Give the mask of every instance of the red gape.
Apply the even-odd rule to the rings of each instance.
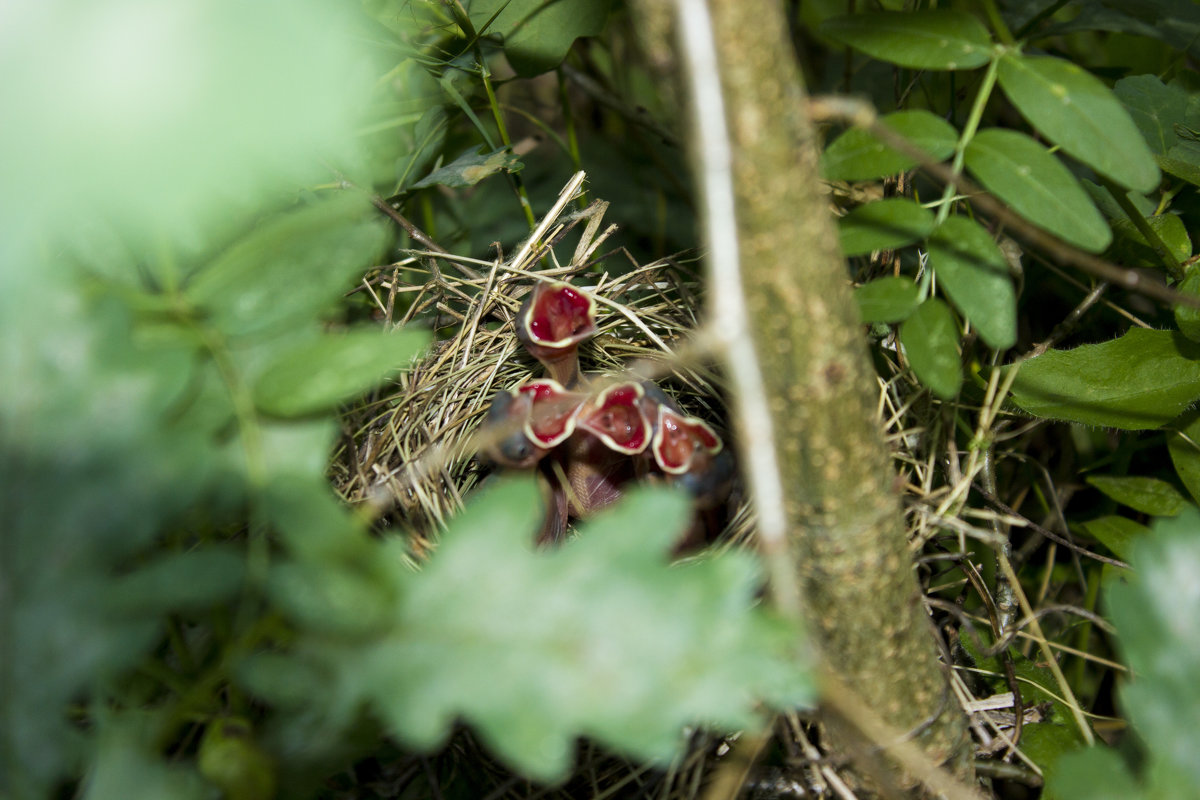
[[[641,400],[645,393],[640,384],[629,382],[610,386],[588,401],[580,411],[579,425],[599,438],[610,448],[620,453],[634,455],[643,452],[651,441],[651,423],[642,411]]]
[[[704,420],[684,414],[670,397],[651,381],[613,383],[600,390],[590,389],[578,369],[578,344],[596,333],[596,303],[588,293],[561,281],[537,283],[525,299],[516,319],[517,336],[528,351],[542,363],[551,377],[527,382],[494,396],[486,425],[494,427],[498,441],[486,449],[497,465],[537,470],[550,506],[537,541],[545,543],[563,538],[570,518],[584,518],[616,501],[628,486],[639,479],[663,480],[689,492],[695,511],[690,533],[676,545],[678,550],[699,545],[720,529],[720,509],[726,505],[736,470],[730,453],[724,449],[720,438]]]
[[[517,317],[517,335],[528,351],[543,364],[552,378],[567,388],[572,388],[579,378],[577,348],[579,343],[595,334],[597,330],[595,322],[595,301],[591,296],[564,282],[537,283],[525,299]]]

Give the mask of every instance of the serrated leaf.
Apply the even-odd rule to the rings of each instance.
[[[889,198],[860,206],[838,220],[839,236],[843,254],[849,256],[868,254],[877,250],[898,248],[924,238],[933,229],[934,217],[932,213],[913,201],[905,198]]]
[[[429,334],[423,331],[405,330],[387,335],[372,325],[339,334],[329,334],[287,350],[267,366],[254,384],[254,399],[257,406],[266,413],[285,417],[301,416],[328,410],[382,382],[390,374],[409,366],[416,355],[429,344]]]
[[[1128,267],[1142,266],[1163,268],[1164,260],[1153,248],[1149,242],[1130,220],[1126,218],[1114,220],[1112,224],[1115,240],[1110,256],[1111,260]],[[1156,234],[1178,262],[1185,262],[1192,254],[1192,244],[1183,220],[1175,214],[1161,214],[1146,217],[1145,221]]]
[[[308,320],[337,301],[340,291],[365,270],[384,244],[386,232],[364,199],[347,195],[279,215],[263,223],[258,229],[245,236],[195,276],[185,290],[189,301],[209,311],[212,323],[230,334],[260,333]]]
[[[1011,398],[1019,407],[1036,416],[1130,430],[1151,429],[1167,424],[1200,396],[1200,345],[1190,341],[1177,332],[1133,328],[1117,339],[1067,350],[1052,350],[1023,363],[1013,385]]]
[[[846,180],[851,181],[870,180],[902,172],[915,166],[917,162],[909,157],[890,149],[864,129],[852,127],[832,142],[822,155],[821,167],[823,176],[829,180]],[[953,126],[938,116],[924,110],[897,111],[881,118],[880,122],[918,146],[936,160],[944,160],[954,152],[958,136]]]
[[[1032,126],[1075,158],[1126,187],[1148,193],[1156,188],[1160,178],[1159,170],[1140,132],[1111,90],[1083,68],[1069,61],[1049,56],[1030,56],[1009,50],[1000,60],[997,74],[999,83],[1010,100]]]
[[[953,303],[973,325],[987,344],[995,349],[1007,349],[1016,343],[1016,296],[1005,257],[988,232],[980,225],[964,217],[948,217],[934,233],[929,242],[929,258],[941,287]]]
[[[1200,512],[1190,508],[1178,517],[1162,519],[1153,526],[1153,534],[1134,543],[1131,559],[1133,570],[1129,582],[1110,586],[1104,607],[1117,628],[1119,643],[1134,676],[1121,692],[1122,706],[1147,746],[1148,754],[1157,767],[1165,767],[1179,783],[1171,796],[1195,796],[1200,790],[1200,763],[1194,757],[1200,746],[1200,731],[1194,723],[1200,708],[1200,686],[1194,679],[1200,668],[1200,628],[1195,623],[1200,604],[1200,543]]]
[[[1067,800],[1087,798],[1091,800],[1129,800],[1143,796],[1135,780],[1117,752],[1102,746],[1097,746],[1064,755],[1046,775],[1046,790],[1051,796]]]
[[[1101,543],[1121,559],[1128,560],[1133,542],[1151,532],[1147,527],[1125,517],[1114,515],[1110,515],[1078,524],[1079,527],[1087,534]]]
[[[826,20],[819,29],[822,34],[880,60],[915,69],[951,70],[972,69],[986,64],[991,57],[992,43],[988,31],[978,19],[965,12],[949,9],[906,12],[884,11],[840,16]]]
[[[437,169],[418,182],[413,184],[412,188],[417,189],[435,185],[444,185],[450,187],[462,187],[474,185],[485,178],[500,171],[514,173],[524,168],[518,157],[507,146],[486,153],[473,149],[464,153],[452,162]]]
[[[874,280],[857,288],[854,293],[858,304],[862,321],[866,323],[895,323],[908,318],[920,303],[920,290],[911,279],[895,276],[889,276]]]
[[[504,52],[514,70],[523,77],[530,77],[553,69],[560,64],[576,38],[601,34],[607,20],[611,4],[610,0],[557,0],[551,3],[544,0],[474,0],[470,5],[470,19],[481,33],[501,33],[504,38]],[[485,31],[480,29],[490,21],[492,26]]]
[[[1200,309],[1179,303],[1174,309],[1174,316],[1178,328],[1187,338],[1193,341],[1200,341]],[[1200,269],[1193,265],[1187,268],[1184,279],[1177,288],[1181,293],[1200,298]]]
[[[999,129],[986,129],[975,136],[964,152],[964,163],[981,184],[1030,222],[1089,252],[1102,252],[1111,242],[1111,231],[1079,182],[1060,161],[1034,140],[1018,132]]]
[[[397,597],[389,630],[355,644],[315,635],[302,642],[298,655],[330,677],[325,693],[332,713],[366,704],[396,738],[414,748],[433,748],[446,739],[455,720],[464,719],[496,753],[524,775],[543,780],[560,779],[568,768],[577,736],[586,735],[643,759],[668,759],[680,749],[684,725],[700,722],[727,729],[759,724],[754,699],[791,704],[811,700],[809,676],[798,653],[798,632],[757,605],[756,597],[761,580],[755,560],[746,553],[727,553],[671,566],[668,555],[673,539],[686,526],[690,503],[678,494],[663,490],[636,490],[561,547],[537,552],[532,545],[539,514],[539,493],[532,479],[498,484],[470,502],[465,512],[453,521],[426,567],[416,575],[396,568]]]
[[[950,308],[938,298],[930,298],[921,304],[900,326],[900,341],[909,362],[918,379],[936,394],[944,399],[952,399],[958,392],[963,379],[958,347],[959,339],[959,330]]]
[[[1143,513],[1155,516],[1174,516],[1182,511],[1188,503],[1175,487],[1163,480],[1142,476],[1116,476],[1092,475],[1087,477],[1087,482],[1113,500]]]
[[[1178,140],[1174,127],[1184,122],[1188,96],[1184,90],[1174,85],[1165,85],[1156,75],[1137,75],[1124,78],[1116,82],[1113,91],[1129,113],[1131,118],[1141,133],[1152,153],[1157,156],[1164,155]]]

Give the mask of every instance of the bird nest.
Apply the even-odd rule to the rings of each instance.
[[[603,224],[608,203],[597,200],[579,210],[573,202],[582,194],[582,172],[564,188],[553,207],[511,257],[498,250],[491,262],[431,250],[407,252],[405,258],[368,276],[358,290],[369,295],[374,311],[388,326],[429,325],[436,338],[431,350],[391,385],[345,415],[346,436],[333,461],[333,484],[349,503],[371,509],[382,527],[401,529],[412,538],[413,552],[422,553],[443,525],[462,507],[464,498],[495,469],[480,455],[490,442],[487,430],[481,430],[494,395],[542,375],[541,365],[521,346],[514,323],[522,303],[537,283],[567,281],[591,294],[597,304],[597,333],[579,347],[580,366],[596,380],[654,380],[683,411],[710,424],[727,439],[721,378],[690,344],[700,313],[702,291],[693,258],[667,258],[639,266],[623,248],[601,250],[617,226]],[[743,541],[752,529],[748,508],[735,498],[718,539],[723,542]],[[610,261],[619,261],[619,269],[604,268]]]

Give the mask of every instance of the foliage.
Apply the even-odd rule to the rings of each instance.
[[[447,250],[476,259],[519,243],[569,175],[582,167],[625,230],[611,241],[638,254],[668,255],[696,243],[679,111],[656,80],[628,10],[600,0],[365,1],[364,5],[104,2],[85,7],[62,0],[15,20],[3,63],[6,119],[0,142],[14,157],[0,189],[0,509],[0,794],[259,798],[316,794],[356,758],[432,751],[469,728],[510,771],[545,781],[565,778],[580,736],[661,767],[681,752],[685,725],[760,726],[765,703],[788,707],[811,700],[803,635],[757,604],[760,576],[745,553],[710,554],[672,566],[665,553],[685,514],[671,493],[640,493],[554,552],[529,547],[539,504],[530,483],[504,482],[472,499],[426,555],[374,507],[347,509],[329,488],[331,450],[348,436],[338,408],[387,406],[389,384],[447,332],[447,315],[404,294],[437,277],[411,254],[416,227]],[[996,653],[997,635],[962,636],[962,668],[991,693],[1008,691],[1007,668],[1045,718],[1027,725],[1018,746],[1061,798],[1194,795],[1194,718],[1195,504],[1200,498],[1200,311],[1164,306],[1079,276],[921,172],[922,161],[861,129],[832,122],[820,160],[840,215],[839,232],[892,404],[903,466],[921,487],[913,515],[1008,526],[1017,590],[1046,604],[1046,638],[1083,655],[1060,656],[1067,684],[1019,637]],[[1190,1],[883,3],[802,2],[796,11],[812,89],[870,96],[883,124],[940,164],[965,173],[1033,227],[1163,285],[1200,298],[1193,244],[1200,221],[1200,78],[1191,70],[1200,18]],[[924,563],[953,564],[930,579],[932,595],[984,627],[1001,584],[987,549],[930,534]],[[1138,761],[1082,744],[1072,704],[1109,714],[1116,657],[1135,671],[1119,693]],[[391,281],[410,324],[383,329],[366,297]],[[1075,545],[1046,549],[1032,522]],[[1111,633],[1092,615],[1102,583]],[[600,254],[597,270],[627,269]]]
[[[400,330],[382,329],[346,291],[404,247],[379,207],[387,197],[429,204],[438,188],[494,183],[529,205],[506,129],[485,124],[470,107],[490,92],[488,65],[502,50],[523,74],[542,74],[558,65],[577,36],[598,33],[609,17],[605,3],[469,3],[469,17],[442,3],[374,3],[370,15],[308,3],[250,11],[230,3],[176,4],[169,10],[131,0],[88,8],[53,3],[22,45],[0,58],[36,79],[9,107],[30,124],[2,134],[6,151],[30,153],[0,193],[7,215],[0,276],[0,508],[0,794],[17,799],[80,793],[88,798],[312,795],[352,758],[378,750],[381,733],[418,752],[437,748],[464,719],[511,769],[545,781],[564,778],[583,734],[640,759],[667,764],[685,743],[684,726],[757,727],[766,719],[761,701],[789,707],[811,700],[802,636],[758,605],[761,577],[752,558],[735,552],[672,566],[667,552],[690,513],[680,498],[666,491],[641,493],[557,552],[532,550],[541,500],[528,481],[494,487],[445,532],[445,545],[420,565],[402,535],[368,537],[369,515],[341,506],[326,479],[340,405],[381,400],[381,386],[414,363],[431,342],[429,314]],[[37,49],[53,35],[72,45],[66,66]],[[38,79],[71,87],[57,116],[42,104],[55,92]],[[503,237],[480,216],[462,241]],[[192,78],[195,102],[177,103]],[[492,223],[522,207],[513,201]]]
[[[1134,676],[1121,689],[1122,704],[1138,735],[1145,762],[1138,781],[1117,752],[1102,747],[1070,754],[1056,764],[1047,788],[1062,798],[1105,797],[1186,798],[1200,792],[1200,772],[1193,756],[1199,743],[1193,717],[1200,700],[1193,677],[1198,669],[1195,612],[1200,603],[1194,576],[1200,565],[1200,514],[1193,508],[1177,518],[1158,522],[1151,533],[1133,545],[1131,559],[1136,571],[1129,579],[1110,585],[1105,603]]]

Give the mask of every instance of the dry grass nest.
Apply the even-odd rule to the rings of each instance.
[[[512,323],[524,297],[538,281],[567,281],[592,293],[599,307],[598,334],[580,346],[581,369],[604,379],[654,379],[689,413],[706,420],[727,438],[722,380],[691,344],[701,306],[700,285],[692,258],[669,258],[638,266],[624,250],[600,251],[617,226],[602,224],[607,202],[597,201],[580,210],[569,210],[582,189],[582,174],[566,187],[551,211],[515,255],[484,261],[428,251],[416,252],[365,280],[360,290],[369,292],[378,316],[391,326],[417,320],[434,328],[438,339],[430,352],[386,390],[344,417],[348,435],[334,459],[333,484],[349,503],[371,507],[383,525],[405,530],[418,554],[424,552],[439,529],[461,507],[465,496],[493,471],[478,455],[486,443],[480,428],[494,394],[542,374],[542,367],[519,344]],[[744,540],[753,528],[745,502],[739,502],[719,540],[726,544]],[[628,261],[628,270],[614,277],[598,266],[610,257]],[[562,264],[557,251],[577,240],[569,260]]]
[[[702,290],[693,258],[667,258],[640,266],[622,249],[601,250],[617,226],[603,224],[606,201],[577,208],[584,178],[581,172],[564,188],[554,206],[515,253],[483,261],[436,251],[408,251],[404,259],[371,272],[356,291],[368,293],[378,318],[391,327],[415,322],[434,328],[436,344],[391,386],[346,413],[343,442],[333,460],[332,482],[347,502],[371,510],[379,528],[404,531],[417,558],[427,552],[444,524],[491,471],[476,455],[482,446],[480,427],[494,393],[541,374],[541,367],[519,344],[512,323],[525,295],[537,281],[567,280],[591,292],[600,306],[599,333],[579,349],[583,370],[624,379],[653,378],[689,413],[708,421],[729,441],[722,380],[709,359],[701,322]],[[885,426],[904,485],[912,548],[922,558],[925,586],[962,567],[973,541],[999,547],[1001,527],[1023,527],[1029,522],[1017,516],[964,505],[978,471],[956,446],[945,408],[916,383],[893,343],[885,339],[875,350],[879,378],[878,415]],[[716,770],[742,768],[728,755],[732,739],[697,732],[687,755],[666,771],[633,764],[583,742],[574,778],[557,788],[537,787],[505,772],[463,730],[435,762],[419,759],[421,773],[472,772],[498,797],[652,797],[669,800],[698,797]],[[872,796],[846,782],[840,756],[822,751],[819,730],[805,717],[794,713],[780,716],[772,745],[790,769],[762,766],[746,777],[751,797]],[[1017,710],[1011,697],[993,693],[963,668],[954,670],[951,701],[968,714],[980,757],[1003,756],[997,775],[1009,770],[1018,783],[1038,785],[1038,768],[1011,741]],[[987,629],[989,620],[953,608],[943,599],[928,597],[949,653],[961,628]],[[974,414],[985,437],[1009,426],[1008,438],[1018,438],[1031,426],[1003,415],[1000,395],[973,409],[957,408],[967,420]],[[734,491],[735,510],[718,542],[721,548],[749,543],[755,520],[741,492]],[[1041,631],[1018,624],[1013,635],[1034,651],[1046,644]],[[378,767],[387,774],[413,775],[409,760]],[[608,259],[626,260],[618,275],[602,268]],[[1038,720],[1039,708],[1020,707],[1025,723]],[[987,594],[989,589],[969,577],[959,582]],[[375,796],[359,787],[342,796]]]

